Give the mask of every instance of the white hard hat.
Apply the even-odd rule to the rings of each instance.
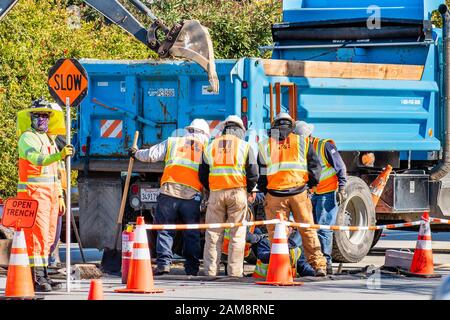
[[[189,126],[186,127],[186,129],[194,129],[200,131],[201,131],[209,137],[210,135],[210,128],[208,123],[203,119],[194,119]]]
[[[284,112],[277,114],[272,123],[272,127],[277,121],[283,120],[287,120],[294,124],[294,120],[293,119],[288,113],[287,113]]]
[[[307,137],[311,136],[314,130],[314,126],[313,124],[309,124],[304,121],[296,121],[295,128],[294,132],[299,135],[306,137]]]
[[[223,127],[227,127],[225,126],[229,123],[233,123],[239,126],[241,129],[246,130],[243,123],[242,119],[239,116],[235,115],[230,115],[225,119],[223,123]]]

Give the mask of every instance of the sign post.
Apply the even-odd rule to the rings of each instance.
[[[48,81],[48,86],[50,93],[59,105],[66,108],[66,144],[71,145],[71,117],[70,108],[79,105],[86,95],[88,88],[88,79],[86,71],[76,59],[59,59],[49,72]],[[71,250],[71,175],[71,158],[69,155],[66,159],[67,186],[66,199],[66,280],[67,292],[71,292],[71,258],[70,254]]]

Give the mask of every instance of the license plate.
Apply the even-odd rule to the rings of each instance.
[[[157,202],[157,198],[159,194],[159,189],[151,188],[141,188],[141,193],[140,191],[141,198],[141,202]]]

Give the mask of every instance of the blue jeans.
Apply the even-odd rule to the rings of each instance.
[[[323,194],[314,194],[311,199],[313,208],[314,220],[316,224],[327,225],[335,225],[338,209],[336,198],[336,193],[335,191]],[[332,263],[333,230],[318,230],[317,232],[319,240],[321,244],[322,251],[327,261],[327,265]]]
[[[179,217],[184,224],[196,224],[200,222],[200,200],[190,199],[192,200],[185,200],[161,194],[159,194],[154,224],[175,224]],[[201,251],[200,240],[200,230],[185,230],[183,233],[183,255],[186,261],[184,266],[187,274],[197,274],[199,270],[199,260]],[[172,248],[176,230],[163,230],[158,232],[156,244],[157,262],[158,267],[169,266],[173,258]]]

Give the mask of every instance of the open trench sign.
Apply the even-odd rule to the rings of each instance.
[[[48,86],[50,94],[61,107],[67,106],[67,97],[69,100],[69,106],[71,107],[79,105],[86,95],[88,90],[88,77],[86,71],[76,59],[59,59],[49,72],[48,81]]]
[[[39,204],[37,200],[20,199],[14,198],[9,198],[5,203],[3,212],[2,221],[3,226],[7,227],[11,227],[19,229],[24,228],[32,228],[35,222]]]

